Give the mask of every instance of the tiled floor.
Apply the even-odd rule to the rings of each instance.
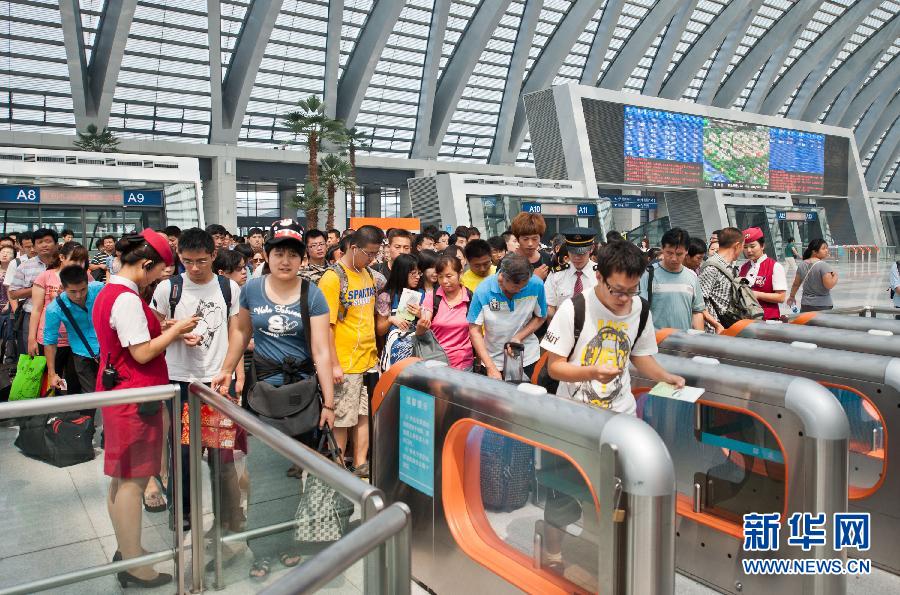
[[[111,560],[116,544],[105,502],[108,479],[102,475],[102,456],[91,462],[61,469],[25,457],[12,445],[17,432],[14,428],[0,427],[0,544],[0,589],[31,579],[41,578],[105,563]],[[867,264],[843,264],[836,266],[841,281],[833,293],[837,306],[889,304],[887,289],[890,263]],[[251,559],[250,552],[242,546],[235,561],[224,570],[225,594],[241,594],[254,592],[271,583],[286,571],[276,560],[269,580],[262,584],[251,581],[247,573]],[[863,595],[900,593],[900,577],[874,570],[872,575],[850,579],[847,593]],[[168,530],[167,515],[144,513],[144,548],[155,551],[172,547],[174,535]],[[117,593],[121,591],[114,577],[108,576],[57,589],[54,593],[75,594]],[[362,592],[362,566],[357,564],[327,587],[323,592],[357,594]],[[285,495],[258,473],[253,480],[254,496],[250,506],[263,506],[259,501],[266,494]],[[676,579],[676,591],[680,594],[705,594],[713,591],[679,575]],[[272,454],[272,481],[282,476],[287,464]],[[173,573],[173,563],[157,564],[158,571]],[[172,593],[172,584],[155,590],[159,593]],[[207,588],[212,591],[212,574],[206,574]],[[413,593],[425,593],[415,583]],[[207,513],[205,524],[209,527],[212,519]]]

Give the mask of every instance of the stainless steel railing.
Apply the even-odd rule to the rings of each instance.
[[[202,384],[190,384],[188,406],[190,431],[189,464],[192,510],[202,511],[200,470],[202,459],[200,404],[205,403],[232,419],[261,442],[318,478],[361,507],[362,525],[300,566],[281,580],[291,579],[290,584],[306,585],[301,590],[319,588],[365,555],[365,589],[367,593],[408,595],[410,588],[410,533],[409,510],[405,505],[394,505],[386,510],[383,492],[328,461],[314,451],[262,422],[251,414]],[[182,508],[181,456],[173,456],[170,476],[174,479],[174,507],[176,543],[173,548],[122,561],[66,573],[0,590],[0,595],[19,595],[64,586],[133,568],[174,559],[176,563],[176,586],[178,594],[203,591],[204,561],[202,522],[191,523],[191,544],[200,544],[192,553],[191,589],[185,590],[186,549],[184,545],[184,512]],[[11,402],[0,404],[0,419],[56,413],[116,405],[172,400],[172,445],[179,445],[182,439],[180,389],[176,384],[151,387]],[[218,523],[213,523],[216,588],[221,588],[221,545],[293,529],[296,525],[295,520],[280,523],[222,537]]]
[[[0,419],[14,418],[50,414],[109,406],[173,400],[177,403],[180,392],[178,385],[163,385],[158,386],[76,395],[8,402],[0,404]],[[176,547],[126,560],[83,569],[17,585],[6,589],[0,589],[0,595],[23,595],[60,587],[146,565],[150,565],[176,559],[176,584],[179,593],[184,593],[184,581],[183,512],[181,504],[181,481],[176,481],[177,496],[175,500],[176,534]],[[173,416],[172,432],[180,441],[181,427],[181,416]],[[174,457],[172,477],[181,478],[181,457]]]
[[[410,551],[411,527],[410,523],[411,511],[405,503],[394,503],[372,519],[285,575],[260,593],[260,595],[293,595],[299,593],[310,593],[324,586],[374,549],[389,540],[391,545],[390,555],[394,562],[393,571],[389,577],[388,593],[408,593],[410,586],[410,570],[411,556]]]

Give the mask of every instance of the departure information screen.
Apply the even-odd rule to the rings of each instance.
[[[584,98],[583,105],[597,182],[619,182],[654,185],[752,190],[785,191],[804,194],[847,195],[849,141],[842,137],[614,103]]]

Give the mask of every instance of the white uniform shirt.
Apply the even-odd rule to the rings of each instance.
[[[567,299],[573,297],[576,278],[576,271],[579,271],[574,266],[570,265],[566,270],[550,273],[545,282],[545,291],[548,306],[557,308]],[[596,273],[593,269],[593,261],[589,260],[581,271],[583,290],[592,289],[597,285],[597,278]]]
[[[788,289],[787,285],[785,269],[779,262],[775,261],[772,276],[772,280],[773,292],[784,291]],[[769,257],[764,254],[755,262],[751,262],[751,266],[745,277],[752,288],[754,284],[761,264]]]
[[[141,299],[137,293],[126,292],[119,295],[115,300],[111,309],[110,322],[110,327],[116,330],[120,343],[123,348],[148,342],[151,338]],[[113,275],[108,283],[123,285],[129,288],[135,292],[139,292],[138,286],[133,282],[121,276]]]

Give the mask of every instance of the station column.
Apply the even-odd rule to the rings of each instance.
[[[230,230],[237,230],[236,201],[236,163],[234,158],[222,156],[211,157],[211,179],[203,181],[203,207],[205,224],[218,223]]]

